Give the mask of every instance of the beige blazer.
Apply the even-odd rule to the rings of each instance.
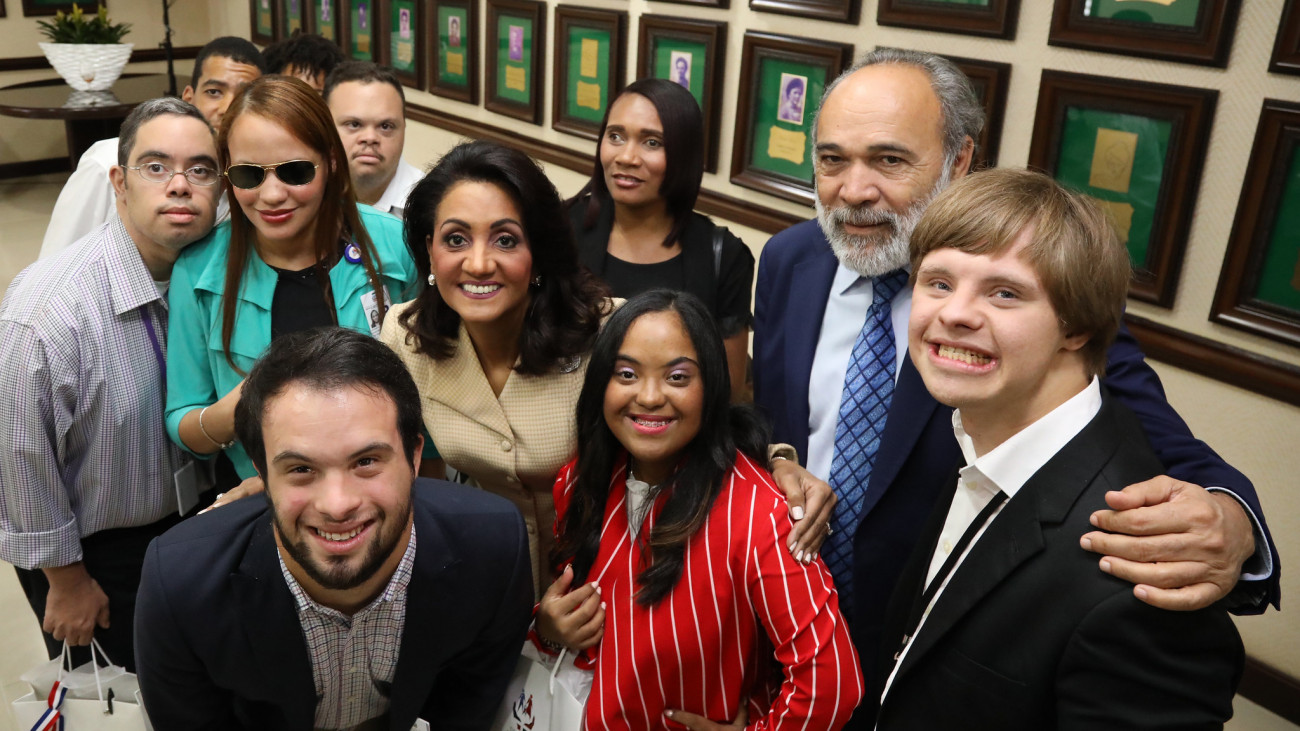
[[[439,453],[449,466],[474,478],[482,488],[513,501],[524,517],[529,537],[536,596],[555,578],[549,568],[548,554],[554,542],[554,509],[552,489],[557,472],[576,455],[575,409],[589,359],[584,356],[565,372],[554,371],[537,377],[511,372],[499,397],[493,393],[463,325],[454,355],[444,360],[436,360],[418,352],[406,341],[408,332],[397,319],[412,303],[394,306],[385,319],[380,338],[402,358],[420,390],[424,423]]]

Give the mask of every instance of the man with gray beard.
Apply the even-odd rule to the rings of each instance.
[[[755,400],[773,423],[775,440],[794,445],[812,476],[828,480],[839,499],[822,552],[840,591],[840,604],[863,662],[867,699],[877,698],[884,678],[871,665],[882,643],[901,639],[880,637],[884,608],[944,485],[950,485],[959,456],[949,408],[939,405],[928,393],[907,355],[909,237],[930,200],[952,181],[967,174],[984,117],[966,77],[945,58],[918,52],[879,48],[828,86],[813,126],[817,217],[773,236],[762,252],[756,285],[754,355]],[[1279,564],[1252,484],[1194,436],[1166,401],[1161,384],[1125,328],[1108,354],[1105,386],[1137,414],[1168,474],[1107,495],[1110,508],[1092,516],[1098,530],[1079,537],[1082,547],[1101,554],[1099,569],[1134,583],[1137,598],[1166,609],[1204,608],[1225,596],[1238,613],[1258,613],[1278,601]],[[998,368],[998,353],[964,353],[973,368]],[[868,723],[875,704],[868,700],[854,723]],[[1004,299],[1005,288],[992,288],[989,296]]]

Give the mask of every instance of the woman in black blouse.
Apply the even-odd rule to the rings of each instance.
[[[581,261],[607,283],[615,296],[627,298],[651,289],[665,288],[691,292],[707,304],[725,339],[734,399],[746,393],[746,369],[754,263],[752,254],[740,239],[693,210],[703,175],[702,114],[692,94],[676,84],[664,79],[643,79],[628,86],[609,106],[602,126],[595,169],[587,185],[566,204],[578,240]]]

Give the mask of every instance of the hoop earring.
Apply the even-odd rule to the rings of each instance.
[[[427,277],[427,281],[429,286],[435,286],[436,282],[435,274],[431,272]]]

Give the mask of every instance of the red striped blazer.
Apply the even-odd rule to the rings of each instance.
[[[791,527],[785,499],[767,472],[740,453],[702,528],[687,542],[682,578],[666,597],[648,609],[634,602],[637,577],[648,555],[630,534],[627,516],[625,461],[616,466],[606,507],[599,552],[587,580],[598,582],[606,608],[603,640],[577,660],[580,666],[594,667],[594,683],[586,708],[585,729],[601,730],[684,728],[663,718],[664,709],[682,709],[719,722],[734,719],[748,699],[750,729],[838,729],[846,723],[864,691],[858,657],[850,639],[829,572],[820,559],[807,566],[793,560],[785,544]],[[558,527],[570,502],[575,463],[570,463],[556,476],[555,497]],[[662,494],[649,512],[640,535],[647,538],[666,497]]]

